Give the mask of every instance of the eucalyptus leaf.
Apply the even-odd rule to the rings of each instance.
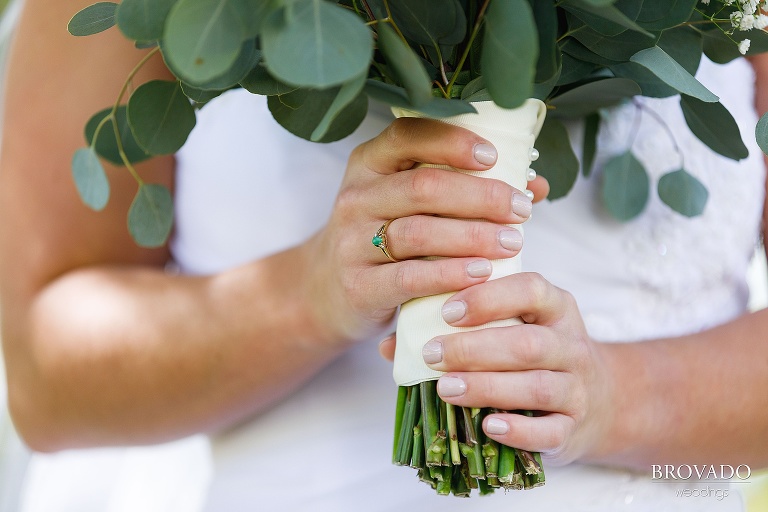
[[[680,94],[677,90],[667,84],[645,67],[633,62],[628,62],[610,66],[611,71],[618,77],[629,79],[635,82],[640,88],[643,96],[658,98],[664,98]]]
[[[687,124],[693,133],[712,150],[726,157],[736,160],[747,158],[749,152],[742,139],[738,125],[727,109],[719,102],[704,102],[693,97],[681,94],[680,105]]]
[[[196,123],[195,111],[182,90],[179,82],[155,80],[146,83],[139,87],[130,97],[127,111],[129,123],[134,136],[141,147],[146,151],[154,155],[172,154],[179,150],[183,145]]]
[[[704,211],[708,198],[708,192],[706,188],[700,181],[683,169],[680,169],[664,175],[660,178],[657,187],[658,195],[662,201],[675,211],[687,217],[692,217],[700,215]]]
[[[551,100],[550,105],[554,109],[549,114],[558,117],[582,117],[603,108],[613,106],[627,99],[640,94],[642,89],[633,81],[625,78],[608,78],[590,82],[574,88]]]
[[[600,124],[600,116],[597,112],[586,116],[584,123],[584,133],[582,145],[582,173],[584,177],[589,177],[591,173],[597,148],[597,142]]]
[[[637,24],[647,30],[654,31],[658,31],[667,29],[680,25],[689,20],[693,11],[700,0],[643,0],[642,5],[642,9],[636,19]]]
[[[543,83],[551,81],[554,76],[560,74],[561,57],[561,53],[557,44],[558,34],[558,21],[557,12],[554,3],[544,2],[537,0],[529,0],[530,4],[537,28],[539,55],[536,67],[536,74],[535,81],[538,83]]]
[[[181,88],[185,96],[191,100],[195,105],[199,107],[207,103],[222,94],[225,90],[214,90],[200,89],[188,84],[181,82]]]
[[[660,36],[648,37],[644,34],[631,31],[627,31],[615,36],[604,36],[593,30],[587,28],[574,32],[573,37],[594,53],[612,61],[622,62],[628,60],[634,55],[642,50],[653,47]]]
[[[597,8],[585,2],[575,1],[564,3],[563,7],[572,15],[577,17],[585,24],[600,34],[608,36],[615,36],[631,29],[641,32],[643,30],[635,21],[643,5],[643,1],[633,0],[618,0],[612,5],[601,6]]]
[[[243,42],[247,39],[250,29],[244,21],[249,16],[246,0],[178,0],[169,13],[164,34],[164,55],[177,76],[185,81],[195,84],[203,83],[224,74],[235,62],[240,54]]]
[[[372,98],[388,105],[422,113],[428,116],[437,118],[446,117],[468,113],[477,113],[476,109],[468,102],[457,99],[433,98],[430,102],[420,106],[416,106],[411,103],[409,98],[404,89],[396,86],[369,79],[366,83],[364,90],[367,95]]]
[[[704,53],[712,61],[719,64],[724,64],[742,56],[738,49],[737,43],[730,37],[725,34],[719,29],[715,28],[713,29],[701,31],[703,42]],[[751,40],[750,48],[745,55],[752,56],[768,51],[768,33],[763,30],[753,30],[744,35]]]
[[[756,126],[755,133],[757,143],[760,148],[764,154],[768,155],[768,113],[762,115],[758,122]]]
[[[103,119],[111,114],[111,107],[96,113],[87,123],[85,129],[85,137],[88,144],[93,145],[98,155],[116,165],[124,165],[119,152],[112,121],[108,121],[102,125],[94,146],[93,139],[97,128]],[[137,163],[152,157],[145,151],[137,144],[129,125],[126,106],[122,105],[116,110],[115,117],[125,155],[130,163]]]
[[[609,160],[603,168],[602,185],[602,197],[604,205],[611,215],[621,221],[627,221],[639,215],[645,207],[649,197],[649,190],[650,184],[648,175],[643,165],[631,152],[628,151]]]
[[[74,155],[72,162],[72,172],[76,187],[83,202],[92,209],[98,211],[102,210],[106,205],[108,201],[110,193],[110,186],[104,169],[95,151],[92,147],[78,149]]]
[[[135,41],[151,41],[160,40],[163,36],[163,32],[166,19],[171,9],[177,0],[121,0],[116,13],[117,25],[126,37]]]
[[[437,44],[459,44],[464,38],[467,22],[463,8],[457,0],[440,0],[438,9],[434,0],[387,0],[394,21],[405,37],[416,44],[435,46]],[[382,0],[374,0],[370,2],[384,18],[386,11]]]
[[[297,89],[297,87],[285,84],[272,77],[266,68],[262,63],[258,63],[251,70],[240,82],[241,86],[253,94],[265,95],[268,96],[286,94]]]
[[[237,57],[230,67],[221,74],[216,77],[209,80],[199,81],[193,80],[184,82],[199,89],[208,90],[226,90],[236,85],[247,76],[250,71],[256,66],[260,56],[260,54],[256,48],[254,40],[247,40],[243,44]],[[165,60],[169,68],[177,77],[183,74],[176,71],[171,63]],[[165,45],[161,43],[161,50],[165,57]]]
[[[657,45],[686,70],[690,75],[695,75],[699,66],[703,52],[703,42],[701,32],[689,26],[682,26],[670,29],[662,32]]]
[[[76,13],[69,22],[67,28],[70,34],[77,36],[86,36],[95,34],[106,30],[115,25],[115,14],[118,4],[111,2],[98,2],[83,9]]]
[[[282,23],[267,23],[264,27],[261,40],[263,53],[266,65],[271,74],[280,81],[301,87],[324,88],[342,84],[366,72],[373,52],[373,41],[371,32],[355,14],[333,3],[323,0],[305,0],[285,5]]]
[[[539,174],[545,177],[549,181],[550,187],[549,200],[554,200],[565,196],[570,191],[578,176],[579,170],[579,162],[572,149],[567,130],[561,122],[552,118],[547,118],[536,140],[536,146],[540,155],[538,159],[531,163],[531,167]]]
[[[597,65],[589,62],[585,62],[574,57],[567,53],[563,52],[561,56],[561,70],[556,85],[566,85],[583,80],[591,74],[597,67]],[[582,47],[585,51],[589,51],[586,48]]]
[[[406,91],[412,104],[418,106],[428,103],[432,99],[431,82],[420,60],[411,49],[395,32],[388,24],[382,23],[378,28],[378,39],[379,47],[394,75],[399,79]],[[362,76],[363,82],[366,77]]]
[[[340,87],[319,90],[315,89],[299,89],[283,95],[268,97],[268,107],[274,118],[278,123],[290,132],[304,139],[311,140],[312,135],[323,121],[340,92]],[[315,142],[332,142],[343,138],[351,134],[361,123],[367,112],[368,104],[365,94],[359,94],[340,111],[325,132],[324,136]]]
[[[333,123],[346,107],[358,99],[366,81],[365,74],[360,76],[342,85],[339,90],[328,109],[313,132],[310,136],[310,140],[317,142],[323,140]]]
[[[632,56],[630,60],[646,68],[668,85],[680,92],[680,93],[695,97],[706,102],[716,102],[720,99],[699,82],[699,81],[659,47],[655,46],[654,47],[643,50]]]
[[[528,0],[493,0],[488,8],[483,41],[482,67],[488,90],[495,103],[504,108],[516,108],[531,96],[539,50],[534,18]]]
[[[135,242],[140,246],[150,248],[159,247],[165,244],[170,234],[173,223],[173,201],[169,190],[164,186],[156,184],[141,184],[137,193],[130,207],[128,215],[128,229]]]

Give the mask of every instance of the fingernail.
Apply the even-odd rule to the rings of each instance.
[[[423,346],[422,353],[425,364],[434,364],[438,363],[442,361],[442,343],[438,337],[429,341]]]
[[[487,419],[486,426],[486,432],[489,434],[501,435],[506,434],[509,430],[509,426],[507,422],[503,420],[496,418],[492,418]]]
[[[453,397],[463,395],[466,390],[466,385],[463,380],[457,377],[443,376],[438,381],[437,385],[438,395],[445,397]]]
[[[497,153],[496,149],[492,145],[484,143],[474,145],[474,158],[480,163],[486,165],[492,165],[496,163],[497,159]]]
[[[462,319],[466,312],[466,304],[462,301],[451,301],[444,304],[441,311],[443,319],[447,323],[452,323]]]
[[[469,276],[474,278],[485,277],[490,276],[492,272],[492,263],[488,260],[480,260],[469,263],[467,266],[466,270]]]
[[[512,250],[519,251],[522,247],[523,243],[523,239],[522,235],[519,231],[515,230],[504,230],[499,232],[498,239],[501,246],[508,250]]]
[[[518,193],[514,193],[512,199],[512,209],[514,213],[523,218],[527,218],[530,216],[532,209],[532,201],[524,194]]]

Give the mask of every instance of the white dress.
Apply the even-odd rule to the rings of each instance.
[[[703,216],[687,220],[662,204],[653,190],[646,211],[629,223],[614,222],[602,209],[599,199],[600,167],[611,156],[624,151],[636,112],[632,104],[616,109],[603,120],[595,169],[591,179],[580,178],[568,198],[535,206],[533,218],[526,225],[523,265],[575,295],[591,336],[601,341],[620,342],[689,333],[731,320],[745,311],[747,300],[746,269],[757,239],[765,176],[760,153],[752,139],[756,118],[752,108],[753,76],[747,63],[741,59],[723,68],[704,61],[698,77],[719,95],[738,120],[751,156],[740,164],[713,154],[688,131],[674,98],[642,101],[664,119],[685,155],[686,169],[705,183],[711,196]],[[211,438],[212,475],[203,510],[213,512],[307,510],[312,512],[419,510],[463,511],[470,510],[495,511],[742,510],[741,498],[733,490],[726,499],[676,497],[675,487],[651,482],[651,473],[572,465],[562,468],[547,468],[547,486],[536,490],[465,499],[437,497],[410,469],[390,465],[395,393],[390,364],[379,358],[375,340],[357,345],[283,402],[243,423]],[[176,233],[171,249],[182,272],[197,274],[213,273],[288,248],[309,238],[327,221],[351,148],[378,133],[392,119],[385,109],[376,108],[352,138],[326,146],[298,140],[276,125],[266,109],[265,99],[234,90],[203,109],[191,138],[178,156]],[[660,175],[680,167],[667,134],[650,115],[644,115],[632,149],[656,182]],[[570,127],[577,147],[580,143],[580,126]]]

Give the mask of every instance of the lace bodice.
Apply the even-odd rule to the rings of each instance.
[[[764,171],[761,153],[753,139],[756,116],[752,109],[753,77],[750,66],[742,59],[724,67],[703,61],[698,75],[734,114],[751,154],[747,160],[738,163],[710,152],[687,128],[676,98],[659,99],[641,98],[615,109],[602,118],[594,171],[589,179],[580,178],[569,197],[547,204],[537,205],[533,218],[527,225],[523,266],[541,273],[576,296],[591,335],[600,340],[621,341],[680,335],[727,321],[743,311],[749,298],[744,276],[757,239],[764,194]],[[631,139],[633,152],[649,171],[652,187],[649,202],[642,214],[626,224],[611,219],[601,206],[600,191],[601,168],[609,158],[626,150]],[[663,204],[656,193],[656,183],[662,175],[681,167],[674,148],[675,142],[681,151],[685,169],[705,184],[710,196],[703,215],[693,218],[684,217]],[[581,147],[581,125],[570,126],[574,145]],[[634,138],[630,133],[638,125],[640,129]],[[674,142],[661,122],[673,133]]]

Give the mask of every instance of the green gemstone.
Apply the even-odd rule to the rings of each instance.
[[[383,242],[383,238],[380,236],[374,236],[372,240],[372,244],[377,247],[380,247]]]

